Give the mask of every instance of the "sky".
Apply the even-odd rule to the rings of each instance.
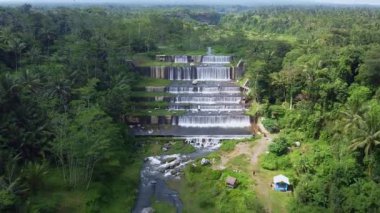
[[[361,5],[365,4],[368,5],[375,5],[380,6],[380,0],[0,0],[0,3],[54,3],[115,3],[138,4],[188,4],[186,5],[193,4],[235,4],[245,5],[266,4],[301,4],[299,3],[306,4],[310,3],[313,4],[338,4]]]

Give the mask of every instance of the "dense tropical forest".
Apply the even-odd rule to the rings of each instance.
[[[263,125],[278,136],[269,147],[269,152],[260,158],[261,169],[281,172],[289,176],[294,184],[293,196],[278,202],[285,202],[288,212],[378,212],[380,208],[378,198],[380,188],[380,8],[309,7],[216,8],[204,7],[140,8],[116,7],[60,8],[34,8],[30,4],[17,7],[0,7],[0,212],[122,212],[132,210],[139,181],[139,171],[144,157],[160,153],[157,144],[134,137],[125,122],[125,116],[137,112],[133,97],[139,94],[133,88],[151,81],[134,73],[133,64],[152,64],[156,54],[192,53],[203,54],[208,46],[212,46],[216,53],[233,55],[238,58],[243,58],[247,65],[245,74],[240,83],[248,80],[250,108],[247,113],[256,117],[264,117]],[[243,187],[233,193],[223,193],[214,188],[213,180],[221,175],[210,168],[198,172],[186,167],[185,174],[198,197],[193,211],[214,212],[264,212],[254,193]],[[233,149],[234,143],[222,144],[222,151]],[[192,197],[183,197],[185,209]],[[191,147],[180,147],[180,151],[191,152]],[[301,147],[293,146],[298,141]],[[153,83],[167,84],[163,81]]]

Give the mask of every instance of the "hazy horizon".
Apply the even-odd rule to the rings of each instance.
[[[380,0],[274,0],[270,1],[262,0],[237,0],[233,1],[225,0],[214,0],[212,1],[202,0],[140,0],[81,0],[0,0],[0,5],[1,3],[10,4],[21,4],[25,3],[36,4],[104,4],[108,3],[129,4],[139,5],[137,4],[146,5],[189,5],[193,4],[202,5],[246,5],[250,6],[255,5],[286,5],[309,4],[313,5],[318,4],[329,4],[358,5],[369,5],[380,6]]]

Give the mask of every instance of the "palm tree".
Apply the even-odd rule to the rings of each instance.
[[[18,64],[21,59],[21,54],[23,49],[26,48],[26,44],[23,42],[18,38],[13,38],[7,42],[8,48],[14,53],[15,57],[15,64],[16,72],[18,69]]]
[[[40,75],[35,72],[32,72],[28,69],[24,70],[23,71],[19,77],[18,80],[21,86],[22,84],[23,88],[34,93],[37,93],[38,90],[42,88],[42,84]]]
[[[375,150],[380,144],[380,107],[375,104],[368,108],[364,114],[346,113],[345,126],[345,131],[351,138],[349,148],[353,151],[359,150],[364,152],[364,158],[363,160],[368,162],[368,173],[370,177],[372,175],[373,161],[373,154]]]
[[[62,107],[65,112],[68,108],[68,104],[71,96],[71,88],[72,84],[69,80],[57,77],[50,79],[49,80],[46,86],[46,96],[49,97],[56,97],[58,98],[60,102],[60,106]]]
[[[288,95],[289,97],[289,109],[293,109],[293,97],[296,87],[296,82],[302,79],[303,78],[302,74],[303,75],[302,71],[296,68],[294,69],[288,68],[290,69],[284,69],[279,72],[271,74],[270,76],[272,79],[272,85],[278,86],[279,88],[283,89],[284,97],[285,101],[287,97]]]
[[[29,63],[39,64],[42,58],[42,54],[40,49],[37,47],[31,47],[27,54],[29,58]]]

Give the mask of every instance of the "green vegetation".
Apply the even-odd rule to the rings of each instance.
[[[143,148],[145,157],[146,156],[154,156],[164,154],[176,154],[180,153],[183,154],[187,154],[191,153],[195,151],[194,147],[188,144],[182,139],[177,139],[162,137],[154,137],[150,138],[144,137],[139,138],[139,144],[144,144],[144,148]],[[163,152],[163,148],[165,144],[170,144],[170,146],[169,150]]]
[[[169,85],[170,84],[170,80],[163,79],[159,79],[144,77],[139,77],[137,81],[133,86],[135,88],[144,88],[148,86],[165,87]]]
[[[220,150],[228,152],[228,151],[232,151],[235,147],[237,142],[233,140],[228,140],[226,141],[222,141],[222,146],[221,144]]]
[[[160,202],[155,200],[153,200],[153,203],[152,208],[153,208],[155,212],[160,213],[175,213],[176,211],[175,207],[174,207],[171,205],[164,202]]]
[[[168,105],[160,101],[148,104],[145,100],[138,103],[133,99],[154,97],[163,93],[137,92],[148,86],[169,86],[168,80],[139,77],[127,61],[133,59],[139,64],[162,64],[154,61],[155,54],[203,54],[208,46],[212,46],[216,53],[230,54],[245,60],[247,68],[243,78],[247,79],[250,90],[248,101],[254,103],[247,114],[267,117],[263,123],[273,132],[280,130],[280,137],[270,147],[270,153],[261,157],[261,164],[268,176],[280,172],[288,175],[294,184],[294,197],[280,199],[282,195],[274,195],[282,209],[285,205],[290,212],[379,212],[380,205],[376,198],[380,192],[380,78],[379,73],[380,31],[379,24],[380,10],[376,8],[313,7],[307,8],[283,7],[268,7],[249,9],[206,8],[138,8],[134,10],[119,8],[32,8],[28,5],[0,9],[0,212],[114,212],[131,210],[136,194],[141,163],[145,155],[162,153],[161,143],[144,143],[133,137],[126,127],[125,117],[133,109],[136,115],[165,115],[172,114],[162,108]],[[262,209],[250,187],[253,183],[245,172],[237,173],[230,169],[216,171],[208,166],[189,167],[185,172],[185,181],[178,184],[187,212],[234,212],[237,208],[243,212],[261,211]],[[235,175],[241,182],[236,190],[225,189],[224,180],[227,175]],[[190,146],[176,142],[168,153],[193,151]],[[242,154],[227,165],[232,168],[245,165],[246,159]],[[232,150],[236,143],[227,142],[221,146],[225,152]],[[157,203],[157,208],[167,212],[167,207]],[[219,161],[221,152],[210,154]],[[294,146],[298,141],[302,146]]]
[[[264,212],[264,211],[260,203],[259,204],[253,189],[254,185],[253,179],[251,177],[250,157],[245,154],[241,154],[230,160],[227,165],[228,169],[221,170],[217,170],[210,165],[201,166],[199,158],[192,164],[187,166],[184,172],[183,180],[179,181],[172,181],[168,184],[173,188],[179,191],[182,200],[184,204],[184,212],[234,212],[233,208],[239,208],[239,211],[244,212]],[[222,144],[221,149],[209,154],[206,158],[210,160],[215,164],[219,164],[220,162],[221,155],[233,151],[237,143],[244,143],[253,144],[258,138],[251,138],[253,139],[235,140],[225,140]],[[228,176],[232,176],[238,178],[238,183],[237,188],[231,189],[226,186],[225,181]]]
[[[169,104],[168,102],[160,101],[157,101],[153,102],[133,102],[132,101],[131,106],[134,106],[140,108],[145,108],[143,109],[147,108],[151,109],[158,108],[166,108],[170,105]]]
[[[279,137],[281,138],[278,138],[274,139],[273,143],[269,145],[269,151],[272,153],[277,154],[275,155],[280,156],[286,154],[288,151],[288,143],[285,138]]]
[[[225,170],[221,171],[212,169],[210,166],[201,166],[198,160],[196,163],[196,167],[189,165],[185,171],[184,180],[180,182],[172,182],[171,185],[180,192],[181,198],[184,204],[184,212],[235,212],[237,208],[241,212],[263,212],[262,206],[257,201],[257,199],[252,189],[253,182],[249,175],[245,173],[238,173],[231,170]],[[237,188],[233,189],[228,188],[225,183],[227,176],[231,176],[236,177],[239,181]]]
[[[336,211],[349,212],[377,212],[380,208],[373,195],[379,187],[380,174],[379,143],[379,103],[379,87],[378,76],[380,41],[380,32],[375,23],[378,18],[372,19],[373,15],[378,16],[379,9],[318,8],[308,9],[283,8],[274,12],[269,9],[249,11],[239,15],[231,14],[224,18],[223,26],[246,35],[246,40],[242,39],[236,44],[237,54],[242,56],[249,63],[245,78],[249,79],[251,100],[261,104],[261,108],[253,107],[250,113],[262,115],[267,118],[263,122],[271,131],[281,129],[280,137],[270,148],[270,153],[262,156],[260,165],[264,168],[287,174],[294,181],[294,199],[289,200],[289,212],[308,212]],[[301,147],[295,147],[294,142],[300,142]],[[370,186],[374,188],[370,190],[363,189]],[[355,197],[363,199],[359,202]]]
[[[250,156],[249,156],[245,154],[242,154],[230,160],[227,165],[229,168],[233,168],[238,170],[240,171],[244,171],[249,177],[250,171]]]
[[[186,113],[186,111],[182,110],[173,110],[169,111],[166,109],[147,109],[143,110],[132,110],[127,113],[128,115],[137,116],[157,116],[174,115],[182,115]]]
[[[172,94],[161,92],[132,92],[131,95],[131,97],[162,97],[173,96]]]
[[[278,133],[280,129],[277,120],[268,118],[265,118],[262,122],[262,123],[267,130],[271,133]]]
[[[222,140],[221,143],[222,143],[220,149],[221,151],[228,152],[232,151],[238,143],[245,142],[252,143],[258,139],[260,138],[257,136],[256,136],[249,139],[231,140]]]

